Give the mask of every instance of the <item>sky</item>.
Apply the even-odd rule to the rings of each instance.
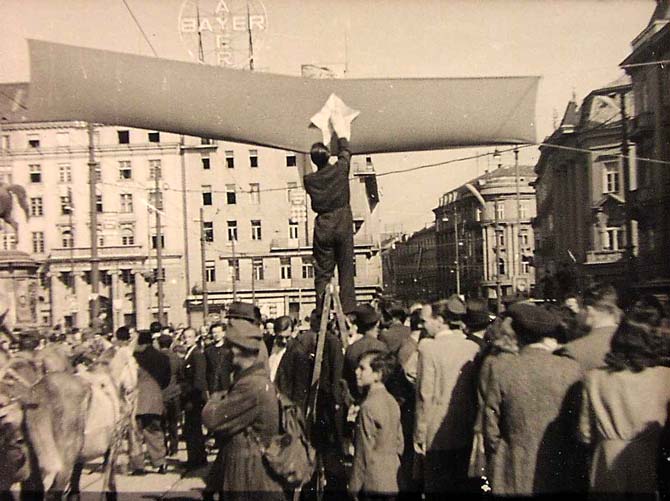
[[[213,29],[202,38],[205,61],[214,64],[221,56],[239,67],[248,63],[248,37],[243,30],[232,30],[236,15],[246,20],[247,5],[256,22],[253,37],[255,70],[299,76],[302,64],[329,65],[346,73],[344,78],[476,77],[483,76],[541,75],[536,115],[537,137],[539,142],[553,131],[554,114],[560,117],[574,93],[579,102],[592,90],[616,79],[622,73],[617,65],[629,54],[631,40],[645,28],[656,3],[651,0],[157,0],[0,0],[0,79],[2,83],[30,81],[26,38],[30,38],[150,56],[194,62],[198,56],[197,36],[187,28],[198,6],[201,24],[207,18]],[[440,196],[494,166],[495,161],[489,157],[384,176],[387,172],[457,159],[477,153],[493,152],[493,148],[483,148],[375,155],[373,159],[379,178],[382,203],[377,207],[386,230],[413,232],[431,221]],[[229,11],[230,52],[213,50],[216,9]],[[537,146],[520,149],[520,163],[534,166],[539,154]],[[502,156],[503,164],[514,162],[510,151]],[[417,98],[417,106],[430,106]]]

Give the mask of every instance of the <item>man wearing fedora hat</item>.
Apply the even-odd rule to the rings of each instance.
[[[262,315],[259,307],[253,304],[240,301],[233,301],[228,307],[226,314],[228,326],[235,325],[246,328],[245,324],[250,324],[260,328],[262,321]],[[257,353],[258,359],[267,365],[268,358],[269,356],[267,346],[263,343],[260,347]]]
[[[231,348],[234,371],[233,382],[227,394],[216,393],[202,411],[203,424],[219,437],[223,446],[218,452],[215,469],[222,473],[217,479],[209,478],[205,497],[211,497],[212,492],[221,492],[226,499],[244,498],[253,494],[263,499],[283,499],[282,485],[271,475],[264,461],[260,446],[267,446],[270,439],[279,432],[279,411],[276,392],[265,365],[257,359],[262,337],[259,327],[249,322],[239,322],[228,326],[225,343]]]

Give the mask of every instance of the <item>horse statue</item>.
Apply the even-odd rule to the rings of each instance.
[[[23,210],[27,220],[30,217],[29,208],[26,191],[22,186],[14,184],[8,185],[0,183],[0,219],[9,224],[15,231],[17,242],[19,238],[18,223],[13,215],[13,206],[14,208],[13,198],[16,197],[19,205]]]
[[[25,443],[28,448],[28,476],[20,460],[15,460],[12,472],[15,481],[22,481],[22,492],[29,494],[45,492],[49,498],[60,498],[67,489],[72,496],[79,496],[79,482],[84,462],[104,456],[103,485],[101,494],[116,497],[114,467],[122,441],[128,430],[132,434],[135,429],[135,411],[137,403],[137,364],[133,356],[136,340],[127,345],[110,347],[91,365],[76,372],[70,368],[64,371],[52,371],[62,365],[57,359],[58,352],[49,353],[46,361],[37,353],[29,360],[37,377],[21,377],[16,399],[21,405]],[[13,356],[0,372],[2,378],[16,380],[14,365],[20,357]]]

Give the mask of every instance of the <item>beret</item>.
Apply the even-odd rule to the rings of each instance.
[[[529,333],[539,337],[547,336],[553,334],[559,324],[557,317],[551,312],[542,307],[536,306],[532,304],[520,302],[512,305],[507,311],[508,316],[512,318],[513,322],[512,327],[516,329],[520,328]]]

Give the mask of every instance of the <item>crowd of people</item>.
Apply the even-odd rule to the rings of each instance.
[[[117,329],[112,339],[75,333],[54,335],[51,342],[70,345],[74,363],[85,363],[96,342],[102,351],[108,343],[129,343],[136,335],[138,374],[137,438],[130,452],[130,473],[141,476],[147,472],[146,457],[156,473],[166,472],[166,458],[177,453],[180,439],[186,443],[187,460],[181,469],[192,470],[207,465],[208,446],[219,451],[206,475],[204,498],[237,499],[249,493],[270,499],[285,499],[289,491],[263,460],[264,447],[279,430],[278,393],[295,403],[307,418],[308,437],[319,455],[314,479],[302,488],[303,497],[320,490],[339,500],[344,492],[355,498],[442,498],[445,493],[458,493],[459,497],[585,495],[608,499],[668,496],[668,419],[670,408],[670,326],[663,306],[653,297],[644,297],[622,312],[615,288],[601,284],[566,300],[563,308],[524,300],[508,305],[503,313],[491,316],[485,299],[462,299],[457,296],[407,309],[392,303],[359,304],[348,315],[349,332],[340,333],[334,319],[327,324],[318,386],[312,380],[319,337],[320,316],[315,309],[303,327],[288,315],[267,322],[254,304],[234,302],[227,309],[225,322],[217,322],[204,329],[164,327],[155,322],[149,330],[136,333],[124,326]]]

